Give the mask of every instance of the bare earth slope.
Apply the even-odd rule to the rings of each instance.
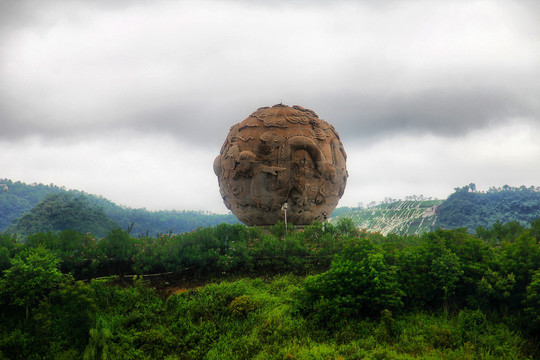
[[[365,229],[371,232],[379,232],[385,235],[391,233],[403,235],[419,234],[430,231],[434,228],[437,217],[437,209],[445,200],[424,200],[422,201],[398,201],[388,204],[382,204],[365,209],[355,209],[332,218],[328,221],[335,223],[342,217],[351,218],[356,226],[361,229]]]

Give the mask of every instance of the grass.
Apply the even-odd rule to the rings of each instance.
[[[345,320],[331,329],[321,328],[318,324],[298,314],[295,296],[304,278],[290,274],[269,279],[261,278],[224,281],[173,294],[165,300],[156,295],[149,297],[147,290],[140,289],[140,300],[148,303],[139,305],[135,311],[126,312],[121,302],[114,306],[119,308],[99,315],[113,332],[113,341],[110,345],[111,353],[122,354],[120,358],[147,359],[155,358],[174,359],[483,359],[527,359],[525,339],[518,333],[511,331],[505,324],[493,322],[479,311],[464,310],[453,313],[423,312],[392,315],[387,313],[378,319],[361,319]],[[135,296],[132,289],[114,288],[115,292],[131,291],[130,296]]]

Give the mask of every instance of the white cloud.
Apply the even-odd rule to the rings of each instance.
[[[359,202],[380,201],[386,197],[403,198],[408,195],[421,194],[444,199],[457,188],[475,182],[479,191],[484,191],[493,186],[499,187],[506,184],[511,186],[538,185],[540,170],[537,165],[540,160],[540,145],[537,140],[540,135],[540,126],[518,121],[496,127],[472,132],[464,137],[452,139],[430,135],[406,136],[398,135],[375,143],[368,147],[352,145],[348,147],[348,165],[350,176],[346,191],[340,205],[345,206],[354,206]]]
[[[92,139],[78,143],[48,144],[34,138],[15,143],[0,142],[0,168],[4,177],[29,183],[51,183],[71,189],[76,189],[103,196],[119,204],[135,208],[145,207],[150,210],[171,209],[206,210],[223,213],[228,211],[222,203],[218,190],[217,181],[212,169],[212,163],[219,150],[219,146],[209,151],[183,145],[166,136],[148,138],[126,134],[122,137]]]

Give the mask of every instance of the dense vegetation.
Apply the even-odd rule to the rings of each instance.
[[[9,187],[9,191],[0,194],[0,231],[4,230],[9,225],[23,214],[30,211],[34,206],[50,194],[54,194],[67,191],[52,184],[50,185],[37,184],[29,185],[18,182],[14,182],[8,179],[0,179],[0,183],[6,184]]]
[[[456,188],[454,193],[450,195],[446,201],[439,207],[436,225],[442,228],[454,228],[463,227],[468,228],[471,233],[479,226],[487,227],[497,222],[503,223],[516,221],[525,227],[531,221],[540,217],[540,188],[534,187],[511,187],[506,185],[501,188],[491,188],[486,192],[477,192],[474,183],[460,188]]]
[[[107,216],[102,208],[91,204],[86,197],[81,195],[77,196],[65,192],[63,193],[49,194],[40,202],[27,213],[14,221],[11,226],[7,227],[5,231],[9,233],[14,233],[24,236],[39,232],[54,232],[67,229],[75,230],[81,232],[85,231],[90,232],[100,237],[104,236],[113,229],[118,227],[119,225]]]
[[[24,245],[8,234],[0,235],[0,359],[346,359],[526,359],[540,357],[540,220],[533,221],[527,228],[516,222],[483,228],[474,236],[464,229],[435,231],[416,236],[384,235],[357,230],[351,221],[343,220],[335,225],[316,223],[297,233],[279,224],[266,231],[241,225],[222,224],[183,234],[134,237],[124,230],[114,229],[102,239],[71,230],[31,234]],[[76,280],[115,274],[109,278],[81,281]],[[141,276],[164,271],[164,276]],[[140,274],[134,280],[124,274]]]
[[[170,232],[177,233],[193,230],[201,226],[211,226],[223,223],[238,223],[237,219],[232,215],[213,214],[194,211],[149,211],[145,209],[135,209],[119,206],[105,198],[92,195],[76,190],[67,190],[54,185],[33,184],[29,185],[19,182],[14,182],[8,179],[0,179],[0,183],[8,184],[9,191],[0,193],[0,232],[5,231],[18,233],[24,236],[37,231],[51,231],[55,232],[67,229],[80,229],[84,232],[90,232],[99,237],[104,236],[111,228],[112,223],[125,229],[129,228],[132,235],[153,235]],[[43,209],[55,209],[56,216],[47,212]],[[89,218],[92,218],[93,225],[89,227]]]

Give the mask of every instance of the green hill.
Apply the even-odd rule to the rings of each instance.
[[[441,205],[438,210],[437,226],[443,228],[450,229],[462,227],[467,228],[472,233],[479,227],[489,227],[498,222],[501,223],[516,222],[523,226],[529,226],[530,222],[540,217],[540,188],[532,186],[511,187],[506,185],[501,188],[491,188],[486,192],[477,192],[473,183],[461,188],[456,188],[454,193],[449,196]]]
[[[57,194],[63,192],[68,192],[63,188],[61,188],[52,184],[48,185],[40,184],[34,184],[30,185],[18,181],[14,182],[8,179],[0,179],[0,183],[5,184],[9,187],[9,191],[0,193],[0,231],[3,231],[7,227],[15,220],[25,213],[29,212],[32,208],[50,194]]]
[[[162,233],[180,233],[193,230],[199,227],[204,227],[216,225],[220,223],[239,223],[233,215],[214,214],[200,211],[149,211],[145,209],[135,209],[118,205],[111,201],[101,196],[92,195],[78,190],[67,190],[52,184],[48,185],[40,184],[26,184],[19,181],[15,182],[9,179],[0,179],[0,183],[8,185],[9,191],[0,193],[0,232],[5,231],[11,224],[12,230],[16,220],[24,216],[25,229],[19,226],[19,230],[26,234],[25,228],[41,231],[48,231],[52,229],[51,220],[41,217],[43,221],[39,226],[37,214],[45,215],[40,209],[36,209],[33,214],[30,214],[35,207],[48,196],[56,194],[67,194],[84,202],[85,206],[94,210],[101,209],[108,218],[124,229],[131,228],[131,234],[135,236],[148,234],[152,236]],[[82,217],[81,222],[86,221]]]
[[[516,222],[523,226],[529,226],[531,221],[540,217],[540,187],[530,186],[491,188],[486,192],[477,191],[474,183],[458,188],[445,200],[411,200],[388,202],[366,208],[353,208],[343,207],[335,209],[329,221],[335,224],[342,217],[351,218],[356,227],[384,234],[394,233],[402,235],[423,233],[438,228],[452,229],[464,227],[472,234],[479,227],[488,227],[497,222],[503,223]],[[197,211],[149,211],[145,209],[134,209],[118,205],[100,196],[91,195],[77,190],[69,190],[53,185],[34,184],[30,185],[1,178],[0,182],[8,185],[10,191],[0,193],[0,232],[4,231],[11,225],[12,231],[18,218],[18,230],[26,234],[28,229],[39,231],[48,231],[54,228],[52,220],[42,217],[41,226],[36,215],[45,213],[40,209],[36,209],[31,217],[30,213],[34,207],[50,195],[68,194],[85,203],[85,207],[95,212],[103,210],[105,217],[124,229],[130,229],[133,236],[167,233],[180,233],[223,223],[239,223],[234,214],[223,215]],[[92,216],[82,211],[79,215],[88,218]],[[103,228],[109,228],[104,219]],[[79,222],[83,223],[87,219],[81,218]]]
[[[342,217],[350,218],[357,227],[362,229],[366,229],[371,232],[379,232],[385,235],[389,233],[406,234],[418,234],[432,230],[435,226],[437,217],[437,208],[445,201],[441,200],[424,200],[420,201],[398,201],[387,204],[382,204],[364,209],[351,209],[348,211],[341,211],[337,208],[337,215],[330,218],[330,223],[336,223]]]
[[[6,228],[6,232],[25,236],[39,232],[57,232],[68,229],[77,231],[83,233],[89,232],[99,237],[103,237],[113,229],[118,227],[118,224],[105,214],[102,207],[91,204],[87,197],[80,195],[76,196],[67,192],[61,192],[63,193],[49,194],[27,213],[24,214],[13,222],[10,226]]]

